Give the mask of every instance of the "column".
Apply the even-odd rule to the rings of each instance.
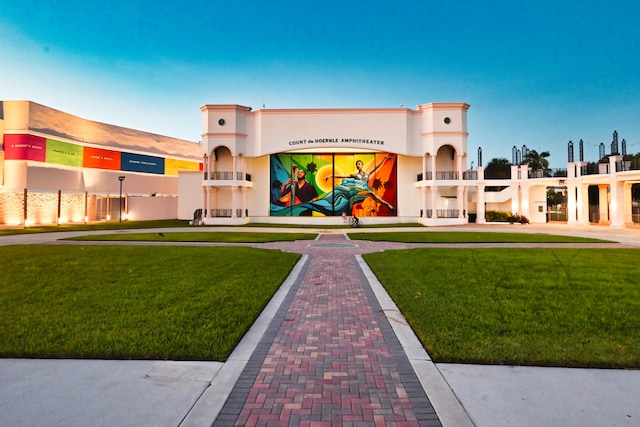
[[[422,158],[422,179],[426,181],[427,175],[428,155],[429,154],[425,153]],[[426,213],[425,211],[425,215],[426,217]]]
[[[589,184],[580,184],[577,189],[577,194],[576,199],[578,218],[578,222],[583,225],[589,225],[589,199],[588,192]]]
[[[208,204],[208,194],[207,187],[203,185],[202,188],[202,206],[201,204],[202,209],[202,213],[201,217],[203,220],[206,216],[208,218],[209,213],[207,208]]]
[[[520,194],[520,186],[519,184],[517,185],[513,185],[512,188],[512,196],[511,201],[512,199],[511,208],[512,214],[520,213],[520,200],[519,202]]]
[[[422,187],[421,192],[422,190],[422,213],[421,218],[427,218],[427,208],[428,204],[427,202],[428,196],[427,187]]]
[[[436,202],[437,192],[437,187],[433,186],[430,187],[431,193],[431,201],[432,219],[436,219],[437,217],[437,206]]]
[[[521,186],[520,197],[520,214],[530,219],[530,207],[529,200],[530,198],[529,185],[530,184],[526,183]]]
[[[241,187],[242,204],[241,211],[241,217],[243,218],[247,218],[246,205],[247,189],[244,185],[243,187]]]
[[[432,180],[435,180],[436,178],[436,156],[432,156],[434,155],[430,156],[431,170],[432,176]]]
[[[458,217],[458,219],[462,219],[465,210],[464,195],[464,187],[462,186],[458,186],[456,195],[457,199]]]
[[[231,207],[232,211],[231,214],[231,218],[237,218],[236,205],[236,199],[238,190],[237,179],[237,156],[232,156],[232,177],[234,184],[231,188]]]
[[[577,200],[579,196],[577,187],[575,183],[567,183],[567,224],[577,224],[579,216],[578,209],[578,200]]]
[[[614,180],[611,186],[611,202],[610,204],[611,222],[610,226],[614,228],[624,228],[624,182],[615,180],[615,174],[613,174]]]
[[[608,190],[609,186],[606,184],[598,184],[599,192],[599,223],[605,223],[609,221],[609,209]]]
[[[480,183],[477,187],[477,214],[476,223],[482,224],[486,224],[485,215],[485,185]]]

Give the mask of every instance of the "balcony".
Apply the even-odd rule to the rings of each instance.
[[[437,209],[437,218],[458,218],[460,213],[459,209]]]
[[[232,171],[214,171],[212,172],[204,172],[204,180],[222,180],[229,181],[234,180],[233,176],[234,176]],[[251,174],[244,174],[244,180],[243,177],[243,172],[236,172],[236,176],[235,180],[242,181],[251,181]]]
[[[435,180],[458,180],[460,175],[458,171],[435,171]],[[469,176],[475,176],[475,178],[468,177],[464,179],[477,179],[477,171],[467,171],[466,173],[473,174]],[[429,181],[433,179],[433,172],[429,171],[426,174],[426,180]],[[416,176],[418,182],[423,181],[424,176],[422,172]]]
[[[204,172],[203,175],[204,181],[202,185],[216,187],[232,187],[236,186],[245,187],[253,187],[251,174],[239,172],[234,173],[231,171],[214,171],[210,172]]]
[[[476,180],[478,179],[478,175],[476,170],[469,170],[464,172],[463,173],[463,180]]]
[[[557,168],[555,169],[548,169],[544,170],[540,169],[536,170],[528,170],[528,179],[544,178],[557,177],[567,178],[567,169]]]
[[[630,160],[616,161],[615,164],[616,168],[616,172],[618,172],[640,170],[640,159],[636,158],[634,158]]]
[[[437,171],[436,174],[436,180],[458,180],[459,178],[459,172],[455,171]]]
[[[609,174],[609,163],[589,163],[580,167],[580,172],[581,176],[590,175],[605,174]]]
[[[211,216],[215,218],[230,218],[232,217],[233,209],[212,209],[211,212]],[[239,217],[238,218],[242,216],[242,209],[236,209],[236,217]]]

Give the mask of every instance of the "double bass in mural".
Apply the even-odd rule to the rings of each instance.
[[[271,204],[270,216],[354,216],[363,217],[386,216],[396,216],[397,176],[397,159],[395,154],[385,153],[323,154],[307,153],[282,153],[270,155]]]

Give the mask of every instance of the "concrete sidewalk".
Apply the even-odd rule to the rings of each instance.
[[[211,425],[215,419],[270,322],[302,270],[302,264],[295,269],[226,363],[208,362],[64,360],[0,359],[0,426],[72,426]],[[640,426],[640,371],[433,364],[413,333],[366,265],[360,262],[363,271],[404,350],[444,426],[458,426],[474,424],[478,426]],[[587,227],[573,231],[565,225],[558,227],[521,227],[523,232],[543,232],[605,238],[640,247],[640,230],[626,230],[620,233],[605,227]],[[31,243],[44,243],[63,236],[57,232],[54,237],[41,236],[27,240]],[[394,244],[374,244],[380,249],[395,249]],[[322,250],[305,242],[306,251]],[[508,227],[497,227],[499,231],[513,231]],[[465,230],[486,229],[472,226]]]

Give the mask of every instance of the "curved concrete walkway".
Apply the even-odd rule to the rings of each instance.
[[[304,253],[302,259],[226,363],[153,361],[84,361],[0,360],[0,425],[183,425],[188,426],[215,425],[347,425],[542,426],[639,425],[640,371],[603,370],[433,364],[400,313],[359,255],[367,252],[425,246],[343,239],[343,230],[304,230],[325,232],[319,241],[261,243],[253,246]],[[605,247],[640,246],[640,230],[619,231],[598,227],[546,226],[420,228],[419,231],[469,230],[541,232],[603,238],[620,242]],[[22,243],[52,243],[63,234],[51,233],[44,235],[0,236],[0,245]]]

